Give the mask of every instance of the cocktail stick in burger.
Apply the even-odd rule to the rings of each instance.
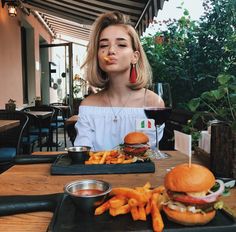
[[[219,196],[224,190],[224,185],[223,181],[219,180],[215,180],[213,173],[205,167],[201,166],[202,165],[193,164],[190,166],[187,164],[182,164],[177,166],[173,169],[165,176],[164,183],[167,193],[169,197],[169,201],[162,207],[167,216],[169,220],[185,225],[202,225],[207,223],[212,220],[215,216],[217,206],[219,209],[219,201],[217,205],[216,203]],[[218,186],[217,190],[214,192],[210,190],[216,183]]]

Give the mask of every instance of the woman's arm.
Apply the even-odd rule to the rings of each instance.
[[[75,127],[77,134],[74,142],[74,146],[87,146],[91,147],[91,150],[93,150],[93,143],[94,133],[93,128],[92,128],[88,118],[82,115],[81,115],[75,125]]]

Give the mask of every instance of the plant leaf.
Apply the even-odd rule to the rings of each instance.
[[[221,85],[225,85],[226,84],[231,80],[232,76],[227,74],[221,74],[217,76],[217,80]]]
[[[191,100],[190,100],[187,105],[187,107],[191,110],[189,111],[195,112],[199,106],[200,104],[200,100],[201,102],[200,98],[195,98]]]

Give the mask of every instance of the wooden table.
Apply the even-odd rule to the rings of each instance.
[[[1,118],[0,123],[0,132],[2,132],[12,128],[16,127],[20,125],[20,121],[18,120],[2,120]]]
[[[176,151],[167,152],[173,156],[171,158],[163,160],[159,160],[155,162],[156,168],[156,173],[134,174],[99,175],[94,175],[60,176],[50,176],[50,164],[22,165],[17,165],[0,175],[0,195],[28,195],[47,194],[61,192],[63,191],[63,186],[70,181],[82,179],[99,179],[107,181],[111,183],[113,187],[124,186],[128,187],[143,186],[148,180],[152,186],[157,186],[163,184],[163,179],[168,169],[178,164],[188,161],[186,156]],[[17,214],[19,215],[0,217],[0,231],[9,232],[45,232],[53,214],[49,212],[36,212],[38,213]],[[229,197],[224,197],[223,199],[228,205],[236,210],[236,189],[234,188]],[[193,163],[202,163],[197,158],[193,156]]]

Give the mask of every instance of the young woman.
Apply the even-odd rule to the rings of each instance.
[[[122,143],[125,135],[130,132],[137,130],[136,120],[147,119],[144,111],[144,107],[163,107],[163,101],[153,92],[147,89],[148,86],[151,82],[152,72],[136,31],[131,25],[128,17],[118,12],[111,12],[103,14],[95,21],[88,47],[87,56],[83,66],[86,67],[86,78],[90,85],[101,88],[101,91],[84,99],[79,108],[79,119],[75,126],[77,132],[77,136],[74,143],[75,146],[84,145],[89,146],[95,151],[112,149]],[[155,144],[155,130],[147,130],[146,132],[150,138],[151,145]],[[159,138],[162,138],[163,125],[159,132]]]

